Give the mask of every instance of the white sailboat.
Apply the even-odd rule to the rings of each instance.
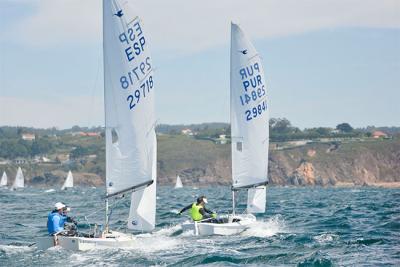
[[[64,182],[63,186],[62,186],[61,190],[64,190],[68,188],[72,188],[73,186],[73,176],[71,171],[69,171],[66,179]]]
[[[145,232],[153,230],[155,226],[156,192],[156,148],[154,91],[153,70],[150,52],[140,18],[133,13],[132,1],[118,0],[103,0],[103,39],[104,73],[105,116],[106,132],[106,193],[105,198],[106,210],[104,230],[93,238],[59,236],[57,241],[60,246],[73,250],[84,250],[108,247],[129,247],[135,242],[135,238],[132,234],[119,232],[109,229],[109,217],[110,213],[109,200],[115,197],[129,195],[130,191],[131,202],[127,224],[127,228],[136,231]],[[47,237],[38,242],[38,247],[42,249],[54,245],[53,237]]]
[[[268,167],[269,123],[266,84],[261,59],[255,48],[238,25],[231,23],[231,64],[230,68],[231,120],[232,160],[232,214],[225,219],[226,223],[218,223],[198,222],[185,225],[188,229],[193,228],[196,234],[203,235],[226,235],[237,234],[247,229],[257,218],[251,213],[264,213],[266,202],[266,185],[268,181],[267,175]],[[236,202],[235,195],[239,191],[247,191],[247,214],[236,214],[235,207]]]
[[[181,179],[179,175],[177,175],[175,187],[174,188],[176,189],[184,187],[183,186]]]
[[[6,172],[4,171],[2,175],[2,177],[0,181],[0,187],[4,187],[7,186],[8,182],[8,178]]]
[[[13,184],[11,188],[12,190],[16,190],[18,188],[24,188],[24,176],[21,168],[19,166],[17,172],[17,173]]]

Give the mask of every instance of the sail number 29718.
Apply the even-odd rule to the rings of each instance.
[[[141,98],[145,98],[150,92],[151,88],[152,89],[154,85],[153,79],[151,74],[140,86],[140,88],[136,89],[133,94],[128,95],[127,100],[129,104],[129,107],[131,110],[134,109],[141,99]]]
[[[264,113],[263,112],[267,111],[267,100],[265,100],[260,103],[252,108],[245,111],[246,119],[246,121],[249,121],[258,116],[260,116]]]

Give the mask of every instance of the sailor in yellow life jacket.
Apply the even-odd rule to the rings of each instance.
[[[206,196],[199,196],[201,197],[197,198],[197,202],[191,204],[183,208],[179,213],[179,215],[188,210],[191,217],[194,221],[208,221],[212,222],[217,216],[218,215],[214,212],[209,210],[204,205],[208,203]],[[206,220],[209,219],[211,220]]]

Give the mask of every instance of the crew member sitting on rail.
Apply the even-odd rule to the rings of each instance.
[[[49,213],[47,223],[47,227],[49,235],[55,235],[60,233],[64,231],[64,225],[66,221],[67,217],[64,215],[64,211],[63,209],[67,207],[62,203],[61,202],[57,202],[54,206],[54,210]]]
[[[197,198],[197,202],[191,204],[183,208],[179,213],[179,215],[186,211],[190,209],[189,213],[190,213],[191,218],[195,221],[212,222],[218,223],[218,220],[216,220],[217,214],[207,209],[204,205],[208,203],[206,196],[199,196],[201,197]]]

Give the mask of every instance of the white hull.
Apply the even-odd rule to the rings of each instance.
[[[112,233],[107,234],[105,238],[95,238],[79,237],[59,236],[57,237],[58,245],[59,246],[65,249],[75,251],[83,251],[95,249],[118,248],[126,248],[130,247],[134,244],[135,240],[133,235],[113,231]],[[54,246],[54,237],[50,236],[45,237],[41,237],[36,240],[36,244],[37,248],[41,250],[45,250],[49,248]]]
[[[256,223],[256,217],[251,214],[246,214],[242,215],[229,216],[228,223],[219,223],[197,222],[190,222],[181,224],[184,231],[193,231],[193,235],[204,235],[202,236],[211,235],[221,235],[225,236],[230,235],[235,235],[239,234],[249,228],[251,224]],[[233,222],[233,219],[241,219],[237,222]]]

